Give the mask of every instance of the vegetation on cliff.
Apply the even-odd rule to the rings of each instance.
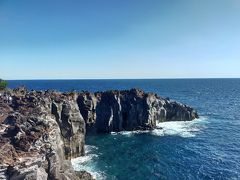
[[[7,82],[7,81],[0,79],[0,90],[2,90],[6,89],[8,83]]]

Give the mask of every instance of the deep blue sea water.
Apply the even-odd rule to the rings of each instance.
[[[79,90],[99,91],[111,89],[129,89],[135,87],[148,91],[154,92],[164,97],[169,97],[172,99],[185,103],[196,108],[202,118],[189,122],[175,122],[158,124],[164,129],[150,132],[132,132],[134,133],[125,132],[117,134],[93,136],[88,136],[86,141],[87,145],[87,157],[77,159],[73,162],[76,169],[86,169],[94,173],[97,179],[115,179],[124,180],[133,179],[141,180],[170,179],[174,180],[193,179],[240,179],[240,79],[180,79],[176,80],[55,80],[51,81],[47,80],[39,81],[9,81],[9,86],[13,88],[23,84],[30,89],[56,89],[62,91]]]

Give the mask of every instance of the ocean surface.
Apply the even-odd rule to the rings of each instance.
[[[9,81],[9,86],[12,88],[24,85],[30,89],[55,89],[61,91],[81,90],[96,91],[100,91],[112,89],[129,89],[134,87],[157,93],[161,96],[176,100],[194,107],[199,111],[200,118],[191,122],[171,122],[157,124],[164,129],[159,130],[140,132],[131,132],[113,133],[109,135],[88,136],[86,139],[86,144],[87,155],[73,160],[74,168],[78,170],[87,170],[93,173],[97,179],[142,180],[152,180],[163,179],[182,180],[187,179],[191,180],[198,179],[240,179],[240,79],[185,79],[169,80],[166,79],[162,80],[45,80],[23,81]]]

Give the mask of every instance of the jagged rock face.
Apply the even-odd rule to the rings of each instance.
[[[172,101],[159,97],[155,94],[151,93],[144,93],[142,90],[133,89],[129,91],[110,91],[99,93],[84,95],[86,94],[80,94],[78,100],[78,104],[81,112],[86,123],[88,133],[94,132],[107,133],[114,131],[117,132],[125,130],[135,130],[154,129],[157,123],[167,121],[189,121],[194,119],[198,117],[197,112],[192,108],[188,106]]]
[[[155,127],[157,118],[153,113],[152,103],[153,100],[155,101],[156,99],[151,99],[151,94],[146,94],[140,90],[132,89],[133,90],[123,92],[121,98],[120,98],[122,106],[122,111],[123,121],[122,126],[124,130],[149,129],[151,129]]]
[[[192,108],[188,106],[175,102],[167,102],[164,106],[167,112],[166,120],[167,119],[169,121],[179,121],[192,120],[196,118],[198,118],[197,112]]]
[[[97,131],[100,132],[111,132],[115,130],[121,131],[122,129],[121,125],[122,123],[123,118],[122,115],[122,107],[120,101],[120,97],[118,93],[110,92],[105,92],[101,94],[100,100],[98,103],[96,107],[96,123]]]
[[[79,108],[80,112],[86,123],[86,130],[87,132],[91,132],[95,131],[95,127],[94,125],[96,121],[96,111],[97,101],[98,101],[96,96],[93,94],[86,92],[84,93],[80,93],[77,99],[77,101]]]
[[[198,117],[197,112],[191,107],[159,97],[155,94],[151,93],[145,93],[140,90],[134,89],[127,91],[111,91],[92,93],[87,92],[75,93],[61,93],[53,91],[28,91],[25,89],[17,89],[8,93],[12,98],[12,102],[3,102],[0,96],[0,179],[37,179],[41,180],[52,179],[69,179],[73,180],[84,179],[92,179],[91,175],[86,172],[81,172],[75,173],[69,160],[84,155],[85,133],[109,133],[113,131],[117,132],[125,130],[136,130],[155,129],[157,122],[172,121],[189,121]]]
[[[37,179],[41,180],[54,179],[69,179],[78,180],[80,179],[79,174],[75,173],[69,160],[69,159],[80,156],[84,154],[85,128],[85,123],[80,113],[75,99],[69,94],[65,94],[54,92],[39,92],[33,91],[29,92],[23,89],[19,90],[11,91],[12,102],[4,103],[0,97],[0,117],[0,179],[5,179],[18,180],[25,179],[32,180]],[[58,109],[55,113],[54,107]]]
[[[75,158],[84,155],[85,134],[85,122],[81,114],[80,113],[76,100],[69,100],[67,103],[66,101],[58,104],[54,102],[52,104],[52,112],[55,116],[59,126],[60,126],[61,132],[63,139],[64,143],[65,155],[67,159]]]

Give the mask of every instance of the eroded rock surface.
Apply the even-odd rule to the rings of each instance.
[[[111,91],[91,93],[87,92],[74,93],[62,93],[54,91],[28,91],[23,88],[8,91],[8,101],[5,101],[4,97],[0,97],[0,179],[26,179],[30,180],[37,179],[41,180],[54,179],[69,179],[73,180],[84,179],[92,179],[91,175],[85,171],[79,172],[75,172],[72,167],[70,160],[80,156],[84,156],[85,133],[109,133],[113,131],[117,132],[125,130],[136,130],[155,129],[157,122],[170,121],[189,121],[198,117],[197,113],[192,107],[162,98],[152,93],[146,93],[140,90],[135,89],[124,91]]]
[[[84,155],[85,127],[85,123],[80,113],[76,100],[77,96],[74,94],[64,94],[56,92],[46,91],[33,91],[29,92],[23,89],[19,89],[9,92],[12,98],[12,102],[4,102],[2,98],[0,102],[1,111],[0,136],[0,161],[1,165],[0,170],[0,179],[5,179],[18,180],[25,179],[32,180],[37,179],[41,180],[54,179],[66,179],[77,180],[90,178],[80,178],[79,173],[77,173],[73,170],[70,159]]]
[[[198,117],[197,112],[192,108],[186,105],[177,102],[162,98],[157,95],[153,93],[146,93],[137,89],[133,89],[128,91],[109,91],[91,94],[92,93],[80,93],[78,99],[78,104],[81,112],[86,123],[87,128],[87,132],[108,133],[113,131],[117,132],[125,130],[135,130],[154,129],[157,123],[161,122],[170,121],[190,121]]]

